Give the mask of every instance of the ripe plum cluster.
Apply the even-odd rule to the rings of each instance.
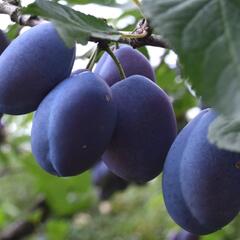
[[[0,112],[11,114],[25,114],[36,110],[33,121],[31,137],[32,149],[33,154],[41,167],[51,174],[59,176],[72,176],[80,174],[92,167],[101,160],[105,163],[111,172],[125,180],[139,183],[148,181],[159,175],[162,170],[164,161],[168,151],[176,135],[176,121],[172,106],[166,93],[156,85],[154,72],[149,62],[141,53],[129,46],[121,46],[113,52],[122,65],[127,77],[122,82],[117,68],[109,55],[105,53],[98,63],[94,72],[87,70],[80,70],[71,74],[72,67],[75,59],[75,48],[68,49],[51,23],[44,23],[32,28],[13,41],[3,52],[0,59]]]
[[[182,228],[194,234],[201,235],[210,233],[222,228],[238,215],[240,208],[240,154],[219,149],[208,141],[207,137],[208,127],[218,114],[212,109],[205,109],[177,135],[175,115],[168,96],[161,88],[156,85],[154,71],[145,56],[131,47],[123,45],[113,51],[123,68],[127,78],[122,80],[116,65],[108,53],[104,53],[97,64],[94,72],[84,69],[71,73],[75,57],[75,47],[69,49],[60,37],[52,23],[44,23],[32,28],[17,38],[9,44],[3,32],[0,32],[0,113],[17,115],[36,111],[33,121],[31,137],[32,151],[39,165],[50,174],[64,177],[77,175],[93,167],[93,181],[95,185],[102,186],[102,199],[106,199],[117,189],[124,189],[131,183],[141,184],[151,180],[157,176],[163,171],[163,192],[165,204],[170,215]],[[198,239],[179,237],[173,239]]]

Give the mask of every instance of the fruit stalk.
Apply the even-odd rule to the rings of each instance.
[[[126,76],[123,68],[120,62],[117,57],[116,57],[111,49],[110,49],[109,45],[104,43],[100,43],[100,47],[108,53],[111,57],[115,63],[119,71],[119,73],[121,77],[122,80],[126,78]]]
[[[86,69],[90,70],[91,72],[93,68],[96,61],[96,59],[100,51],[100,49],[98,45],[97,46],[95,50],[94,50],[87,65]]]

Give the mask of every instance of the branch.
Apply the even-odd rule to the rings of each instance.
[[[21,15],[20,7],[9,3],[10,0],[0,0],[0,14],[6,14],[10,16],[11,20],[12,21],[18,23],[19,25],[26,26],[30,26],[32,27],[39,24],[43,22],[45,20],[40,19],[39,17],[27,15]]]
[[[170,48],[169,47],[166,42],[165,42],[161,36],[152,34],[152,30],[147,20],[145,19],[141,19],[143,20],[140,20],[136,27],[134,31],[129,36],[131,37],[122,37],[118,40],[115,42],[121,43],[128,44],[132,46],[134,48],[139,48],[146,45],[151,46],[166,48]],[[100,39],[94,38],[90,38],[90,41],[98,42],[99,40]],[[135,39],[134,36],[134,35],[136,35]],[[144,37],[139,37],[139,36],[143,36]],[[107,38],[105,41],[107,40],[108,42]]]
[[[39,24],[43,22],[45,22],[46,21],[36,16],[24,15],[21,14],[20,7],[9,3],[10,0],[0,0],[0,13],[9,15],[12,21],[18,23],[19,25],[26,26],[31,26],[31,27]],[[161,36],[152,34],[148,34],[144,37],[143,38],[139,38],[139,29],[141,30],[141,25],[140,28],[137,28],[131,37],[131,38],[126,37],[122,37],[119,39],[115,41],[121,43],[130,45],[135,48],[137,48],[148,45],[148,46],[152,46],[165,48],[169,48],[167,43],[163,40]],[[103,39],[94,37],[90,37],[88,41],[97,42],[107,42],[105,43],[114,42],[110,39],[106,39],[108,38]],[[134,38],[134,33],[136,34],[136,38]],[[145,22],[142,23],[143,27],[145,23]]]
[[[36,221],[30,219],[20,220],[12,224],[7,228],[3,230],[0,234],[0,239],[3,240],[23,239],[23,237],[24,237],[34,232],[34,231],[38,226],[40,224],[46,220],[49,214],[49,208],[45,199],[41,197],[35,204],[31,210],[31,214],[35,214],[33,213],[38,212],[40,215],[39,219]]]
[[[89,41],[96,42],[104,42],[102,41],[109,42],[116,42],[130,45],[134,48],[139,48],[143,46],[151,46],[165,48],[169,48],[168,44],[164,41],[162,37],[158,35],[152,34],[152,35],[142,38],[126,38],[122,37],[119,39],[115,41],[108,39],[103,39],[94,37],[90,37],[89,40]]]

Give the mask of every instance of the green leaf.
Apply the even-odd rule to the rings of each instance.
[[[77,4],[86,4],[95,3],[101,5],[111,6],[115,6],[117,5],[115,0],[67,0],[68,3]]]
[[[10,40],[11,40],[15,39],[18,35],[22,27],[18,24],[13,24],[8,26],[8,30],[7,35]]]
[[[240,0],[147,0],[143,0],[143,8],[145,15],[150,19],[155,32],[163,36],[169,43],[179,56],[180,61],[183,66],[184,73],[189,79],[197,93],[203,97],[203,101],[208,105],[215,106],[222,114],[240,116],[240,110],[239,106],[240,98],[240,33],[239,29],[240,15]]]
[[[69,7],[56,3],[44,0],[37,0],[36,3],[31,4],[22,12],[43,17],[49,20],[55,24],[59,33],[64,40],[68,46],[72,46],[74,43],[76,41],[82,44],[87,44],[90,37],[96,37],[102,39],[118,40],[120,38],[120,34],[105,22],[105,20],[97,18],[93,16],[84,14],[80,12],[74,10]]]
[[[220,148],[236,152],[240,152],[240,118],[236,119],[235,117],[235,119],[228,117],[219,116],[216,119],[210,126],[209,129],[208,137],[211,143],[215,144],[216,145]]]

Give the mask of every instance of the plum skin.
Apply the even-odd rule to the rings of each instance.
[[[187,143],[188,137],[191,132],[202,116],[208,110],[204,110],[195,118],[179,133],[171,147],[167,156],[167,158],[164,164],[162,185],[163,189],[163,193],[165,204],[170,215],[178,225],[182,226],[188,223],[189,227],[186,230],[193,226],[199,224],[197,222],[189,212],[187,207],[185,204],[181,191],[181,184],[179,180],[179,176],[180,174],[179,170],[184,149]],[[179,218],[184,211],[185,216],[181,221]]]
[[[111,172],[108,168],[103,161],[99,161],[92,169],[92,180],[93,184],[97,187],[99,194],[100,200],[106,200],[110,198],[115,192],[123,190],[127,188],[130,183],[122,179]]]
[[[0,112],[16,115],[28,113],[34,111],[38,106],[42,100],[53,87],[70,75],[72,66],[75,58],[75,47],[71,48],[72,49],[66,47],[62,39],[61,39],[52,23],[44,23],[32,28],[18,37],[5,49],[0,58],[0,86]]]
[[[47,95],[40,105],[34,117],[32,131],[32,151],[39,165],[48,172],[54,175],[63,176],[73,176],[81,173],[90,168],[99,160],[111,138],[116,121],[116,107],[113,101],[110,89],[104,81],[100,79],[94,74],[90,72],[86,72],[74,76],[62,82]]]
[[[112,139],[102,158],[102,159],[113,173],[126,180],[132,182],[142,183],[150,180],[159,175],[162,170],[164,160],[171,145],[176,135],[176,121],[172,106],[166,93],[150,80],[140,75],[134,75],[115,84],[111,87],[114,100],[117,106],[118,115],[117,116],[117,122]]]
[[[170,237],[169,236],[169,240],[199,240],[200,238],[199,236],[186,231],[184,230],[179,231],[178,233],[176,233]]]
[[[116,57],[117,57],[121,64],[124,70],[126,77],[129,77],[133,75],[141,75],[146,77],[150,79],[155,82],[155,75],[154,71],[147,58],[141,53],[130,46],[126,45],[122,45],[119,47],[120,48],[113,51]],[[118,68],[108,53],[105,52],[98,62],[94,71],[94,72],[100,76],[107,82],[109,86],[111,86],[121,80],[121,79]]]
[[[229,223],[238,214],[240,207],[240,190],[238,186],[240,179],[240,172],[235,165],[240,159],[240,154],[218,149],[215,145],[209,143],[207,138],[208,126],[216,117],[216,113],[212,110],[207,109],[203,111],[191,122],[182,130],[174,142],[169,152],[164,166],[163,175],[163,193],[165,204],[170,215],[176,223],[186,230],[195,234],[200,235],[208,234],[217,231]]]

